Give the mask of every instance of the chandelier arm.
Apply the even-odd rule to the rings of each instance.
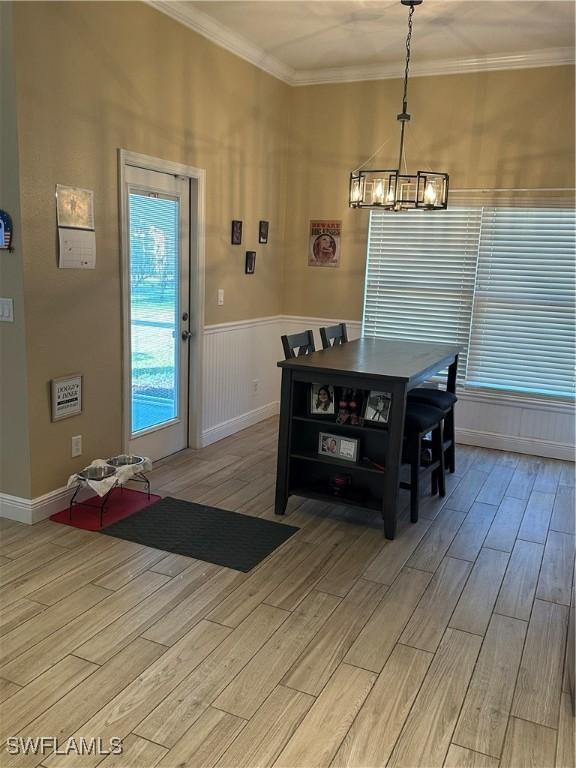
[[[355,169],[354,169],[353,173],[356,173],[366,166],[372,159],[378,155],[383,148],[391,140],[388,137],[382,144],[367,160]]]

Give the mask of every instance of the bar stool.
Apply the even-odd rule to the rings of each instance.
[[[443,440],[443,424],[445,415],[443,411],[423,403],[415,402],[407,405],[405,416],[405,449],[402,462],[410,464],[410,482],[401,482],[400,487],[410,491],[410,518],[412,523],[417,522],[419,516],[420,476],[423,471],[432,470],[431,483],[431,494],[435,495],[438,490],[440,497],[445,497],[445,474]],[[424,468],[421,466],[422,446],[422,438],[431,431],[432,434],[432,463]]]
[[[408,394],[407,399],[407,407],[411,407],[417,403],[421,403],[441,410],[444,414],[445,431],[444,438],[447,442],[445,446],[446,458],[446,463],[450,473],[455,473],[455,428],[454,407],[458,399],[454,393],[449,391],[426,387],[412,389]]]

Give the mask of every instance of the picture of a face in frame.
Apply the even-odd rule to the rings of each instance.
[[[334,387],[325,384],[313,383],[310,389],[310,413],[314,415],[322,415],[326,416],[335,414],[335,398]]]

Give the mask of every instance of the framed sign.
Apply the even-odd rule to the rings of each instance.
[[[342,221],[333,221],[315,220],[310,222],[310,228],[308,262],[308,266],[319,267],[327,267],[338,268],[340,263],[340,248]]]
[[[11,216],[6,211],[0,210],[0,249],[11,250],[13,228]]]
[[[82,375],[77,374],[51,380],[51,405],[52,421],[55,421],[77,415],[82,412]]]

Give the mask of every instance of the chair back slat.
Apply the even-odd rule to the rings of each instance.
[[[314,338],[312,330],[308,330],[303,332],[289,335],[284,335],[281,337],[285,358],[287,360],[293,358],[307,355],[315,351],[315,347]]]
[[[332,346],[336,346],[344,343],[348,341],[346,323],[340,323],[329,327],[321,327],[320,332],[323,349],[327,349]]]

